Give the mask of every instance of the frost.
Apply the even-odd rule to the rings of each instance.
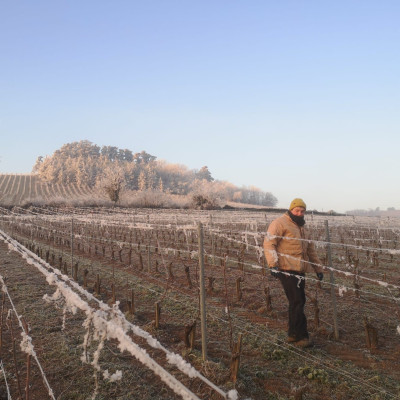
[[[57,279],[55,274],[53,273],[49,273],[46,278],[46,282],[47,281],[49,285],[52,285],[56,283]]]
[[[264,256],[264,251],[262,246],[256,246],[256,250],[258,259],[260,262],[261,260]]]
[[[21,332],[22,340],[20,344],[21,350],[27,354],[32,355],[30,356],[35,356],[35,352],[33,348],[32,341],[31,337],[27,335],[24,331]]]
[[[103,373],[103,377],[110,382],[114,382],[122,379],[122,371],[118,370],[113,374],[112,373],[111,377],[107,369]]]
[[[188,376],[191,378],[197,377],[199,372],[188,363],[180,356],[177,354],[167,354],[167,359],[169,363],[175,365],[183,372]]]
[[[377,281],[378,284],[384,287],[388,287],[388,283],[386,282],[381,281]]]
[[[238,398],[238,393],[237,391],[233,389],[234,390],[230,390],[227,394],[227,398],[230,400],[237,400]]]
[[[345,286],[341,286],[337,289],[339,289],[339,296],[342,297],[343,297],[344,293],[347,292],[347,288]]]
[[[198,256],[198,251],[191,251],[190,255],[191,259],[196,259]]]

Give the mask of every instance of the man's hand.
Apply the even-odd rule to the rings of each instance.
[[[272,276],[276,278],[278,277],[279,269],[276,265],[275,267],[271,267],[270,270],[271,277]]]
[[[322,272],[317,272],[316,274],[319,280],[322,281],[324,276]]]

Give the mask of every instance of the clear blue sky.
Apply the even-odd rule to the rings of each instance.
[[[100,145],[111,145],[136,151],[146,150],[160,159],[198,169],[206,164],[215,178],[239,185],[254,185],[271,192],[279,199],[279,206],[286,207],[294,197],[302,197],[311,209],[343,211],[357,208],[400,207],[400,73],[400,1],[359,0],[313,1],[226,0],[64,1],[19,0],[0,2],[0,172],[29,172],[38,156],[50,155],[64,144],[85,139]]]

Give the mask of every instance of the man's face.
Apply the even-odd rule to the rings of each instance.
[[[306,212],[305,208],[301,207],[296,207],[291,210],[291,211],[293,215],[298,216],[300,217],[305,215],[305,210]]]

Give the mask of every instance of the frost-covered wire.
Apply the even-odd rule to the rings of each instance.
[[[2,373],[4,377],[4,381],[7,393],[7,400],[12,400],[11,394],[10,393],[9,386],[7,380],[6,372],[4,367],[3,362],[4,361],[0,360],[0,368]]]
[[[37,364],[43,379],[44,384],[47,388],[50,398],[55,399],[52,388],[50,386],[45,373],[37,356],[32,342],[32,338],[26,333],[23,325],[22,320],[16,309],[12,299],[9,293],[3,277],[0,274],[0,282],[2,286],[2,290],[7,296],[17,319],[22,332],[21,331],[22,340],[20,344],[21,350],[30,355],[34,358]]]

